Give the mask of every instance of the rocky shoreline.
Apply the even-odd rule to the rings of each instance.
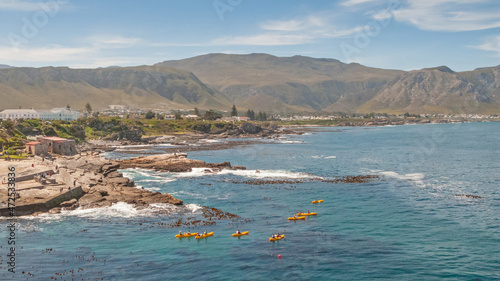
[[[117,169],[134,168],[149,169],[162,171],[175,172],[185,172],[189,171],[193,168],[205,168],[209,171],[214,171],[222,169],[245,169],[245,167],[232,167],[229,162],[217,163],[208,163],[199,160],[189,159],[186,154],[168,154],[136,157],[127,160],[113,161],[108,160],[99,155],[93,154],[70,157],[61,157],[55,161],[59,167],[61,177],[70,177],[73,181],[75,187],[82,187],[84,194],[81,198],[72,202],[65,202],[64,209],[73,209],[80,207],[84,209],[91,208],[107,207],[119,202],[124,202],[129,204],[133,204],[137,207],[147,207],[152,204],[163,203],[177,205],[183,205],[183,201],[176,198],[166,193],[154,192],[147,190],[136,188],[133,181],[123,176]],[[59,212],[61,208],[50,210],[51,213]]]

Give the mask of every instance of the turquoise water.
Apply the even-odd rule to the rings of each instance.
[[[500,280],[500,123],[472,123],[368,128],[320,128],[303,136],[292,136],[266,144],[250,145],[227,150],[190,152],[188,157],[209,162],[229,161],[234,165],[246,166],[249,170],[207,175],[197,170],[187,174],[160,173],[143,170],[124,170],[138,185],[151,190],[170,193],[188,204],[186,216],[197,214],[199,206],[212,206],[236,214],[250,222],[219,221],[215,226],[194,228],[190,231],[214,231],[216,236],[200,241],[193,239],[178,240],[173,237],[180,229],[157,227],[159,223],[168,223],[170,219],[151,210],[139,211],[123,202],[107,209],[68,212],[56,216],[18,219],[16,274],[9,273],[6,268],[7,240],[1,241],[1,280],[72,280],[164,280],[196,279],[201,280],[365,280],[372,279],[395,280]],[[367,183],[339,184],[318,181],[273,185],[253,185],[233,183],[255,179],[274,179],[303,180],[320,177],[325,179],[360,174],[382,176],[381,180]],[[285,219],[296,211],[318,211],[318,216],[295,222]],[[271,244],[266,237],[278,232],[286,234],[286,239]],[[251,235],[238,239],[230,236],[236,229],[249,230]],[[6,224],[3,220],[0,237],[7,237]],[[316,205],[310,204],[313,199],[325,199],[323,203]],[[472,195],[484,197],[480,199],[455,195]]]

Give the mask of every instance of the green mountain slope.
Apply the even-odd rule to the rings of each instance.
[[[228,102],[200,81],[196,76],[189,72],[181,70],[163,67],[139,66],[141,67],[94,69],[76,69],[48,67],[44,68],[12,68],[0,70],[0,92],[1,108],[35,107],[40,108],[62,107],[69,104],[74,108],[82,108],[89,101],[95,109],[102,109],[111,104],[120,104],[137,107],[182,108],[189,108],[193,106],[220,108],[226,108],[230,106]]]
[[[381,87],[401,73],[402,71],[371,68],[356,64],[345,64],[333,59],[316,59],[302,56],[286,57],[277,57],[265,54],[236,55],[216,54],[209,54],[188,59],[162,62],[156,65],[172,67],[191,71],[205,83],[218,91],[229,100],[245,108],[256,108],[281,112],[288,111],[313,111],[329,109],[350,109],[361,105],[372,97]],[[270,107],[268,101],[269,97],[272,97],[273,103],[278,105]],[[267,97],[261,99],[257,97]]]
[[[465,72],[456,72],[444,66],[412,71],[389,70],[366,67],[356,63],[346,64],[334,59],[319,59],[300,56],[280,57],[264,54],[234,55],[219,54],[209,54],[187,59],[163,62],[150,66],[101,68],[97,69],[41,68],[12,68],[0,69],[0,109],[24,107],[49,108],[69,105],[81,110],[88,101],[98,110],[112,104],[119,104],[137,107],[150,107],[174,109],[197,107],[201,109],[229,109],[235,103],[240,111],[248,109],[261,110],[271,113],[332,112],[441,113],[475,113],[500,114],[500,66],[483,68]]]
[[[467,72],[454,72],[446,67],[431,68],[415,71],[406,72],[386,85],[376,96],[357,110],[361,112],[385,112],[400,113],[404,112],[417,113],[475,113],[498,114],[500,110],[500,66],[485,68]]]

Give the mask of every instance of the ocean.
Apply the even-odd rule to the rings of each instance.
[[[460,123],[378,127],[324,127],[309,129],[305,135],[289,135],[261,144],[246,145],[224,150],[188,152],[189,158],[212,162],[230,161],[232,165],[246,166],[247,170],[225,170],[216,174],[207,174],[200,168],[188,173],[169,173],[135,169],[120,170],[127,176],[134,179],[139,188],[169,193],[185,202],[186,209],[159,204],[145,210],[139,210],[126,203],[118,203],[109,208],[67,211],[60,214],[18,218],[16,225],[15,274],[8,271],[8,221],[0,220],[0,280],[322,280],[500,280],[500,123]],[[241,220],[217,221],[213,226],[173,228],[163,227],[173,219],[157,210],[166,209],[186,219],[200,215],[201,206],[213,207],[241,216]],[[214,231],[214,236],[206,239],[174,238],[179,231]],[[342,176],[374,175],[380,178],[362,183],[347,183],[331,181]],[[296,222],[286,219],[295,213],[309,211],[319,214]],[[132,154],[124,154],[119,151],[108,153],[106,157],[121,158],[141,154],[139,150]],[[285,233],[285,239],[272,243],[267,239],[274,233]],[[236,238],[230,235],[237,230],[250,231],[250,235]],[[156,153],[161,153],[161,147],[142,147]],[[324,199],[323,203],[311,204],[314,199]]]

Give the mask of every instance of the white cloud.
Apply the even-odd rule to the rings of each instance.
[[[430,1],[408,0],[408,4],[404,7],[393,11],[396,20],[409,23],[423,30],[438,31],[447,31],[452,32],[482,30],[500,27],[500,14],[499,12],[500,6],[496,0],[436,0]],[[493,9],[490,7],[497,6]]]
[[[141,43],[143,40],[140,38],[125,37],[117,35],[114,35],[110,36],[98,36],[89,38],[89,40],[92,44],[98,48],[112,49],[119,48],[123,48],[130,47],[137,44]]]
[[[41,10],[41,7],[39,3],[28,2],[24,1],[16,0],[1,0],[0,3],[0,10],[8,10],[29,11],[34,11]]]
[[[346,0],[341,3],[342,6],[353,6],[363,4],[371,3],[376,2],[380,2],[380,0]]]
[[[255,35],[227,37],[218,38],[210,43],[213,45],[242,45],[267,46],[290,45],[298,45],[311,43],[318,39],[343,37],[352,35],[364,28],[363,26],[358,26],[346,29],[340,28],[330,21],[335,16],[327,16],[320,14],[315,14],[304,17],[289,20],[281,21],[274,20],[263,23],[259,26],[264,32]]]
[[[225,37],[217,39],[212,42],[213,45],[242,45],[265,46],[291,45],[298,45],[308,43],[310,43],[312,38],[308,36],[304,35],[277,34],[276,34],[270,33],[261,34],[252,36],[247,36]]]
[[[393,15],[391,11],[387,10],[382,10],[372,15],[372,18],[375,20],[380,21],[384,21],[389,19],[393,17]]]
[[[57,45],[52,46],[37,48],[24,48],[4,47],[0,47],[0,61],[8,62],[14,64],[17,62],[26,63],[24,62],[33,63],[50,63],[68,61],[74,60],[77,57],[88,55],[96,51],[92,48],[79,47],[77,48],[65,47]]]
[[[471,46],[477,49],[488,51],[496,52],[499,57],[500,55],[500,35],[489,38],[484,44],[483,44],[475,46]]]

